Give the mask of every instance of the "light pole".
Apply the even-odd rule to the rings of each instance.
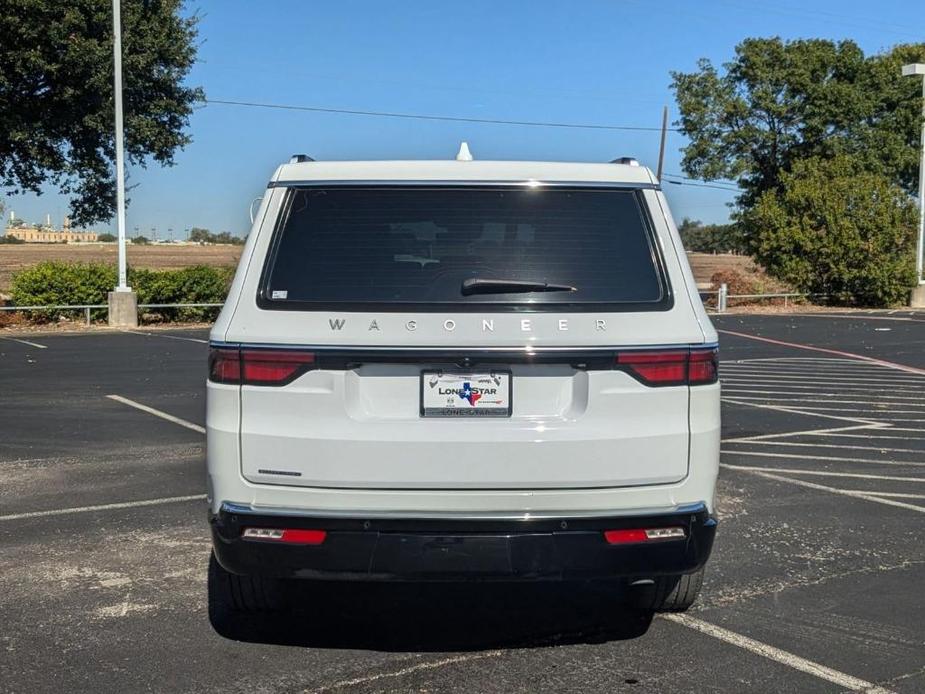
[[[113,22],[114,40],[113,44],[114,62],[115,139],[117,202],[117,228],[119,248],[118,255],[118,283],[115,291],[131,291],[127,284],[126,257],[125,212],[124,158],[123,131],[122,76],[121,17],[120,0],[113,0]]]
[[[914,293],[912,302],[913,306],[925,306],[925,276],[923,276],[923,246],[925,246],[925,63],[906,64],[902,68],[902,75],[922,77],[922,108],[921,145],[922,149],[919,168],[919,230],[917,246],[916,266],[918,286]]]
[[[113,0],[113,35],[115,138],[117,205],[118,265],[118,280],[114,292],[110,292],[108,317],[110,325],[137,327],[137,297],[127,284],[125,208],[124,157],[123,134],[121,18],[120,0]]]

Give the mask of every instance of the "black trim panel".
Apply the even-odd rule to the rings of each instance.
[[[622,371],[648,387],[687,386],[686,382],[653,383],[645,380],[626,365],[616,362],[616,354],[621,353],[662,351],[688,351],[692,352],[715,351],[716,345],[688,345],[623,348],[557,348],[551,349],[465,348],[380,348],[376,349],[329,346],[243,345],[228,343],[211,343],[211,350],[226,350],[230,349],[300,351],[315,353],[315,360],[288,380],[270,385],[285,385],[312,369],[341,371],[354,369],[366,364],[379,363],[421,366],[431,369],[443,367],[451,369],[492,368],[508,371],[511,365],[530,364],[566,364],[577,370],[599,371],[610,370]],[[709,385],[717,382],[718,376],[712,381],[695,385]]]
[[[223,511],[211,518],[213,546],[217,560],[230,572],[247,575],[256,574],[292,578],[382,580],[556,580],[674,575],[694,572],[705,564],[711,553],[717,522],[705,511],[609,518],[563,518],[528,520],[443,520],[336,518],[247,514]],[[244,527],[321,529],[328,533],[324,543],[314,546],[282,545],[265,541],[241,539]],[[685,528],[685,539],[610,546],[603,537],[604,530],[679,526]]]

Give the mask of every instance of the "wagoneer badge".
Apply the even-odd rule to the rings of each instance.
[[[329,318],[328,323],[332,331],[340,331],[347,325],[347,318]],[[519,320],[520,332],[533,332],[534,326],[533,318],[524,318]],[[495,319],[480,319],[482,333],[495,332]],[[570,318],[561,318],[556,321],[557,331],[564,332],[570,330]],[[455,319],[446,319],[441,322],[445,332],[454,332],[458,326]],[[598,331],[607,331],[606,319],[594,319],[594,328]],[[417,330],[418,326],[418,320],[410,320],[405,323],[405,329],[410,332]],[[381,331],[377,318],[368,322],[367,331]]]

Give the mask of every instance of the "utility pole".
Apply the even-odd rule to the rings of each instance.
[[[660,145],[658,160],[656,178],[661,182],[663,170],[663,166],[666,142],[668,119],[668,107],[664,105],[663,112]]]
[[[919,168],[919,188],[918,192],[919,212],[919,230],[916,254],[916,273],[918,285],[913,291],[910,306],[920,308],[925,307],[925,276],[923,276],[923,250],[925,250],[925,63],[903,65],[902,76],[916,76],[922,78],[922,117],[920,143],[922,149]]]
[[[115,137],[117,204],[118,266],[118,280],[114,291],[109,293],[109,302],[108,319],[110,325],[124,327],[137,327],[137,296],[127,284],[126,236],[125,223],[125,193],[124,170],[122,79],[121,9],[119,0],[113,0],[113,45],[114,79]]]

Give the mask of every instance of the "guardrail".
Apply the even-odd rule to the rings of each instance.
[[[52,310],[59,311],[72,310],[84,312],[85,321],[87,326],[91,326],[91,310],[103,310],[108,312],[108,304],[80,304],[78,305],[30,305],[0,306],[0,311],[10,312],[25,311],[48,311]],[[138,309],[159,308],[221,308],[223,303],[143,303],[138,305]]]
[[[728,300],[760,300],[780,298],[784,299],[784,307],[788,306],[791,300],[797,299],[823,298],[827,295],[821,294],[799,293],[794,292],[784,293],[786,292],[753,294],[728,294],[728,284],[723,283],[717,290],[703,290],[699,291],[701,298],[716,296],[716,313],[725,313],[728,307]]]

